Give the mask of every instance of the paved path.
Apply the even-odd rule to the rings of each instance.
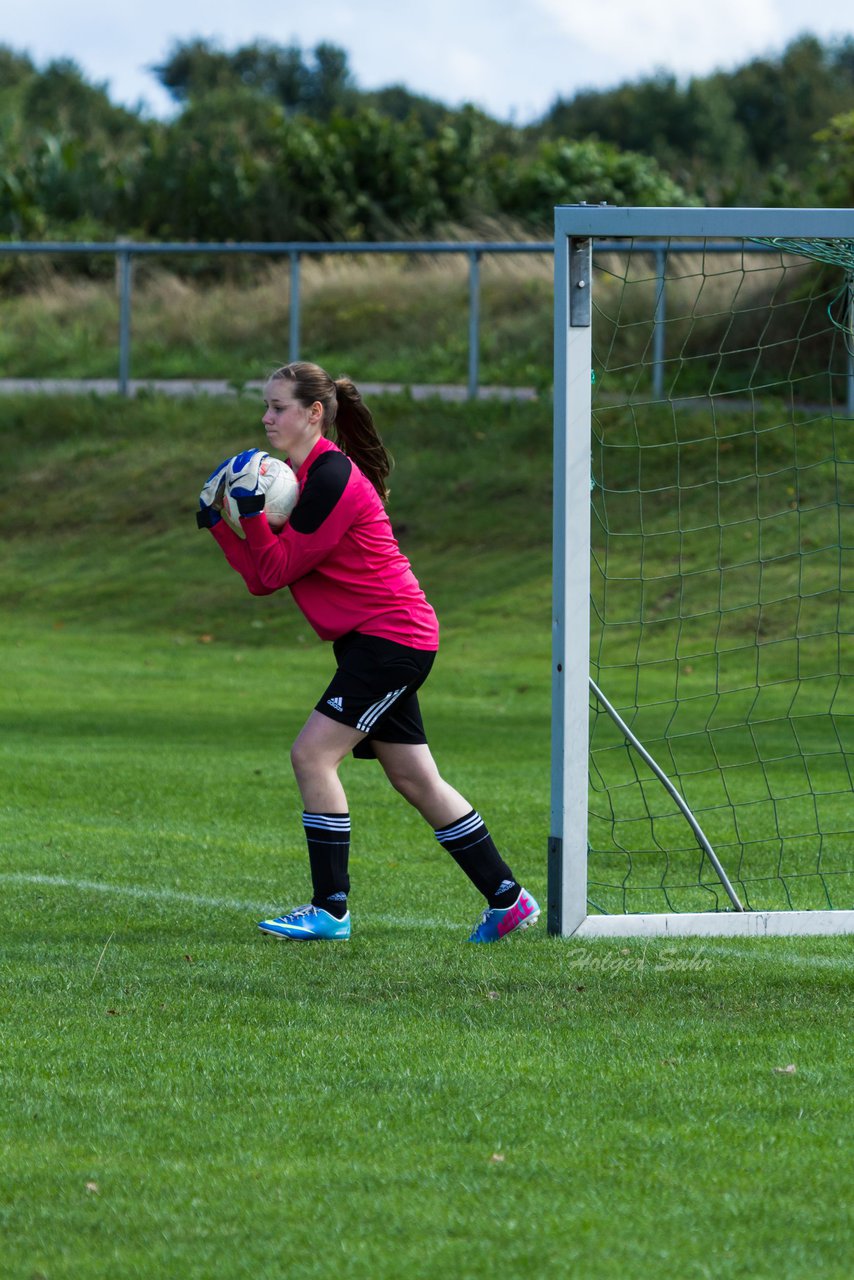
[[[0,394],[25,394],[64,395],[78,394],[115,395],[120,392],[117,379],[22,379],[0,379]],[[128,385],[129,395],[154,392],[178,397],[202,394],[216,396],[237,395],[237,386],[225,380],[197,380],[187,379],[153,380],[131,380]],[[365,397],[407,393],[417,400],[436,398],[449,401],[465,401],[468,397],[467,386],[452,384],[414,385],[399,383],[365,383],[357,384]],[[537,390],[530,387],[480,387],[478,391],[478,400],[537,400]],[[263,381],[242,383],[242,391],[261,393]]]

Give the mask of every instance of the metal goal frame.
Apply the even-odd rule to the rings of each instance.
[[[600,697],[607,712],[615,714],[590,678],[590,501],[592,321],[592,249],[595,240],[650,238],[854,238],[854,209],[642,208],[579,204],[555,209],[554,268],[554,475],[550,836],[548,843],[548,931],[556,936],[751,936],[854,932],[854,910],[746,911],[731,893],[729,910],[712,912],[610,915],[588,915],[587,904],[589,708],[591,695]],[[702,830],[694,829],[702,847]]]

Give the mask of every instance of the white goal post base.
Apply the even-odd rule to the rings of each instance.
[[[652,937],[754,937],[847,934],[854,932],[854,910],[815,910],[805,911],[675,913],[587,916],[571,936],[575,938]]]

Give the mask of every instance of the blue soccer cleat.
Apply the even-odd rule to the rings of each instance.
[[[308,941],[321,940],[349,940],[351,930],[349,910],[340,920],[321,908],[307,904],[298,907],[283,916],[259,922],[258,927],[265,933],[278,938]]]
[[[489,908],[484,911],[481,919],[467,941],[478,943],[488,943],[497,941],[516,931],[525,929],[535,924],[539,918],[540,908],[534,898],[522,888],[516,902],[506,909]]]

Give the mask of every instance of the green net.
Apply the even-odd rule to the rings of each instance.
[[[750,242],[778,249],[782,253],[802,256],[831,265],[840,267],[849,272],[854,272],[854,239],[833,238],[819,239],[815,238],[755,237]]]
[[[635,240],[624,252],[594,256],[591,644],[592,673],[598,686],[686,799],[746,908],[754,910],[852,906],[854,733],[854,375],[844,341],[826,311],[840,288],[839,263],[786,259],[746,242],[721,251],[682,252],[675,242],[657,256]],[[675,804],[596,700],[592,697],[588,881],[591,913],[726,910],[730,905],[716,873]]]
[[[844,335],[849,353],[854,353],[854,239],[830,238],[823,239],[807,238],[766,237],[753,239],[752,243],[779,250],[780,254],[796,255],[841,268],[847,275],[827,306],[827,314],[832,324]]]

